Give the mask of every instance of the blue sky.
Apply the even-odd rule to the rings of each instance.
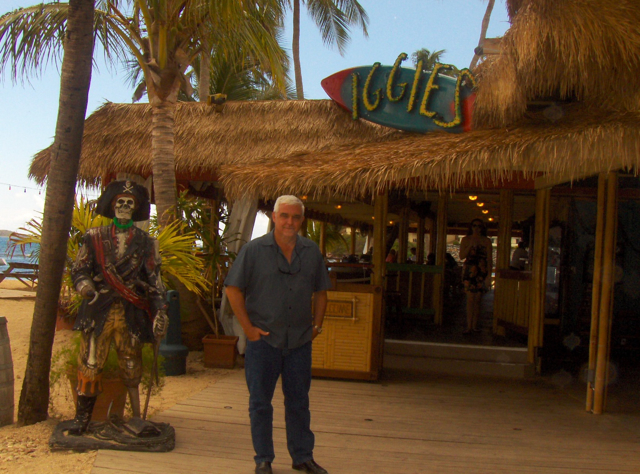
[[[317,28],[303,9],[301,29],[301,55],[305,97],[309,99],[327,99],[326,95],[320,85],[322,79],[336,72],[350,67],[370,65],[377,61],[391,65],[402,51],[410,54],[420,48],[432,50],[446,50],[443,60],[460,68],[468,67],[479,38],[481,22],[486,9],[486,1],[478,0],[360,0],[370,18],[368,39],[354,29],[346,54],[342,58],[336,50],[323,45]],[[51,63],[40,77],[32,77],[28,83],[14,83],[7,74],[0,78],[0,109],[3,113],[0,129],[0,229],[15,230],[43,210],[45,192],[27,178],[29,165],[34,154],[50,145],[54,136],[58,104],[59,82],[59,69]],[[127,103],[131,101],[132,89],[126,82],[126,76],[120,69],[106,66],[97,53],[97,68],[93,72],[87,116],[106,101]],[[502,36],[509,26],[504,0],[497,0],[494,8],[487,37]],[[38,3],[30,0],[2,0],[0,9],[1,13]],[[290,48],[290,17],[287,22],[286,47]]]

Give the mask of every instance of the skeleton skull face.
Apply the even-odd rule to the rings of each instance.
[[[114,204],[114,213],[116,218],[120,221],[129,221],[132,217],[136,205],[135,200],[133,196],[128,194],[124,194],[116,197]]]

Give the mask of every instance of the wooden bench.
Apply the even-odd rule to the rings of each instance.
[[[7,277],[15,278],[25,285],[30,288],[34,288],[38,279],[39,268],[39,264],[34,264],[18,262],[8,262],[9,268],[0,274],[0,283]],[[18,272],[14,272],[14,270],[19,270]]]

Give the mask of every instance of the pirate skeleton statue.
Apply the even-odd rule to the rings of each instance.
[[[96,213],[114,219],[111,225],[89,229],[85,235],[71,274],[75,288],[84,298],[74,328],[83,332],[78,360],[78,377],[76,414],[68,434],[81,435],[87,430],[96,398],[102,390],[102,371],[113,340],[117,352],[121,378],[127,387],[134,418],[140,419],[140,398],[138,389],[142,372],[142,345],[160,338],[166,333],[168,326],[164,288],[160,273],[160,257],[156,240],[134,225],[134,221],[148,220],[150,211],[148,192],[144,187],[129,181],[115,181],[109,184],[97,201]]]

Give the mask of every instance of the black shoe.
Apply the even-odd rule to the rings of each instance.
[[[296,464],[292,465],[293,470],[303,471],[310,474],[329,474],[326,470],[320,466],[313,460],[313,459],[300,464]]]
[[[255,474],[272,474],[273,470],[272,472],[271,463],[266,461],[260,463],[256,465],[255,472]]]

